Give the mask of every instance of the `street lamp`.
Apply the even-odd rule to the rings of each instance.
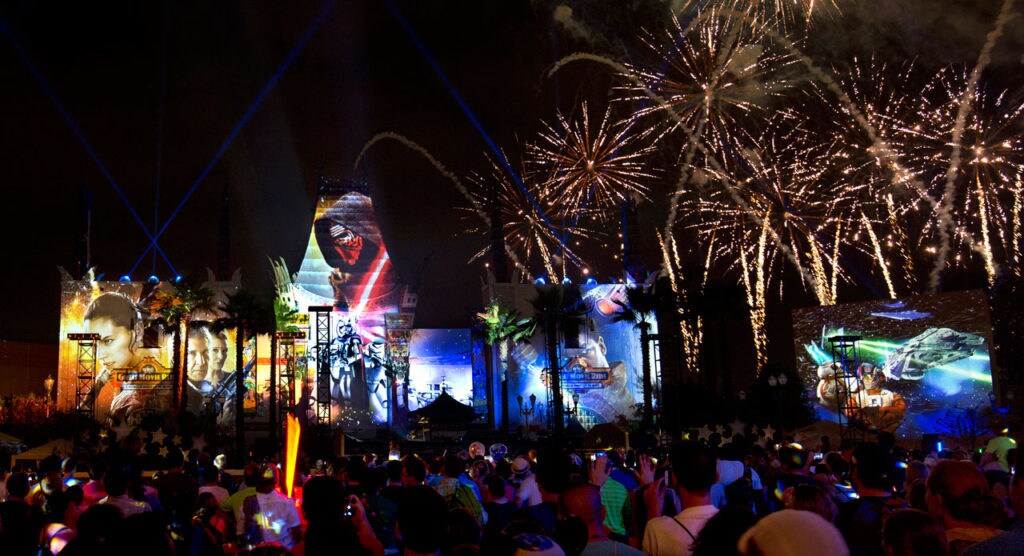
[[[579,402],[580,396],[579,392],[573,392],[571,396],[571,400],[569,404],[568,403],[564,409],[564,412],[567,418],[567,419],[571,419],[573,415],[577,415],[579,408]]]
[[[536,394],[530,394],[529,399],[529,405],[525,407],[522,395],[516,395],[520,413],[525,419],[524,437],[529,439],[530,427],[530,417],[535,413],[536,399]]]
[[[52,401],[51,394],[55,383],[55,379],[49,374],[46,379],[45,378],[43,382],[46,390],[46,416],[49,417],[50,416],[51,406]]]

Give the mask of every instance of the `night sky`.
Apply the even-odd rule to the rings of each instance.
[[[179,274],[206,277],[206,267],[216,268],[221,199],[230,196],[231,268],[241,268],[244,285],[268,296],[272,288],[268,257],[284,257],[296,272],[308,238],[319,175],[367,180],[393,261],[403,279],[420,287],[419,327],[464,327],[479,304],[482,265],[465,263],[486,238],[456,234],[468,226],[450,207],[465,204],[453,185],[417,154],[394,141],[374,145],[358,170],[352,167],[363,145],[378,132],[397,132],[422,145],[459,177],[485,169],[486,144],[385,2],[164,2],[15,2],[0,8],[0,138],[4,269],[0,313],[0,339],[53,343],[58,338],[59,265],[72,270],[82,188],[92,191],[92,264],[109,280],[127,273],[150,243],[135,216],[152,232],[181,207],[158,242]],[[545,77],[551,63],[575,51],[591,51],[627,61],[638,54],[640,28],[662,29],[670,3],[651,0],[620,3],[466,0],[441,2],[401,1],[393,2],[499,147],[512,151],[538,131],[540,120],[584,100],[605,104],[611,87],[607,69],[582,65]],[[807,51],[832,65],[873,53],[895,60],[914,59],[927,67],[974,61],[1001,3],[917,0],[897,3],[839,1],[845,15],[824,22]],[[990,72],[1009,86],[1021,73],[1022,24],[1018,17],[998,45]],[[170,265],[149,253],[131,275],[136,279],[174,277]],[[213,158],[253,105],[252,114],[212,166]],[[663,222],[655,208],[644,208],[649,231]],[[306,33],[309,39],[283,71],[277,72]],[[279,77],[261,103],[253,103],[275,75]],[[121,200],[90,149],[128,200]],[[61,108],[86,141],[80,141]],[[568,19],[558,5],[574,8]]]

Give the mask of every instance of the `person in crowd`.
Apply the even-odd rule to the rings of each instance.
[[[66,547],[60,552],[61,556],[81,556],[104,555],[113,553],[115,540],[124,530],[124,518],[122,513],[116,506],[104,504],[98,504],[89,508],[80,516],[75,537],[69,541]]]
[[[259,466],[254,463],[250,463],[243,468],[242,484],[238,491],[233,494],[221,505],[229,522],[229,537],[233,538],[237,529],[237,524],[235,518],[240,513],[243,502],[246,498],[255,494],[255,485],[257,484],[259,472]]]
[[[682,502],[683,510],[674,517],[662,517],[664,492],[669,486],[665,476],[659,477],[645,493],[644,500],[650,517],[645,530],[642,546],[644,551],[652,556],[686,553],[694,543],[704,524],[719,511],[711,502],[710,488],[717,480],[717,456],[711,447],[692,441],[683,441],[673,446],[671,453],[671,477]]]
[[[401,484],[405,487],[420,485],[425,484],[427,471],[427,467],[424,461],[416,455],[408,455],[401,462]]]
[[[456,508],[448,511],[446,529],[446,541],[443,552],[448,556],[455,556],[479,554],[482,537],[482,528],[471,513],[462,508]]]
[[[191,554],[212,555],[218,555],[223,554],[222,546],[227,542],[228,534],[228,523],[221,508],[219,503],[212,492],[206,491],[199,494],[197,502],[198,508],[192,519],[193,531],[191,537]]]
[[[89,480],[83,487],[84,504],[87,508],[94,505],[107,496],[103,481],[107,470],[106,464],[104,459],[99,457],[94,457],[89,465]]]
[[[591,484],[586,484],[571,488],[565,492],[562,498],[562,502],[566,512],[570,515],[580,518],[586,526],[587,532],[587,542],[580,556],[600,556],[616,554],[627,556],[639,556],[643,553],[622,542],[613,539],[609,536],[605,518],[606,508],[602,502],[601,488]]]
[[[110,505],[118,509],[125,518],[140,513],[152,511],[152,507],[148,503],[132,499],[127,493],[129,480],[127,471],[123,469],[111,469],[105,474],[104,485],[107,496],[98,502],[99,504]]]
[[[811,474],[809,468],[809,453],[798,445],[788,444],[779,448],[777,462],[779,466],[773,476],[774,489],[770,489],[770,497],[771,509],[775,510],[784,508],[785,504],[780,496],[790,488],[803,484],[820,484]]]
[[[963,556],[998,556],[1024,554],[1024,474],[1024,458],[1016,457],[1015,470],[1011,483],[1009,495],[1011,506],[1016,518],[1005,532],[974,544],[963,551]]]
[[[884,554],[881,532],[884,519],[894,510],[908,507],[905,501],[894,497],[893,473],[895,468],[889,458],[885,449],[877,443],[866,442],[855,446],[852,459],[852,480],[858,496],[856,500],[848,502],[841,507],[840,526],[848,543],[852,555],[879,556]]]
[[[203,481],[203,485],[198,488],[198,494],[209,493],[213,496],[218,505],[223,504],[229,496],[228,490],[219,485],[220,477],[219,470],[211,465],[204,468],[202,472]]]
[[[362,504],[357,496],[346,497],[344,487],[336,478],[329,476],[317,476],[309,479],[303,486],[303,512],[307,522],[307,529],[302,541],[293,553],[308,556],[323,556],[336,554],[378,556],[384,554],[384,547],[374,534]]]
[[[398,509],[396,533],[400,540],[404,556],[439,556],[445,540],[448,507],[441,495],[431,487],[421,486],[409,486]]]
[[[784,509],[763,517],[742,535],[737,545],[739,553],[744,556],[818,556],[822,555],[837,556],[845,556],[849,554],[849,550],[839,530],[832,524],[819,515],[813,512],[798,510]]]
[[[488,516],[488,521],[484,531],[499,532],[508,523],[512,520],[513,515],[517,509],[515,503],[507,497],[506,482],[500,475],[492,474],[485,479],[485,484],[490,500],[483,506]]]
[[[901,496],[907,501],[910,507],[923,511],[927,511],[927,507],[925,503],[925,496],[927,489],[926,482],[931,469],[922,461],[916,460],[908,462]]]
[[[599,454],[595,461],[600,465],[606,465],[609,473],[608,478],[600,488],[601,500],[605,510],[605,525],[611,538],[622,543],[628,543],[629,534],[627,526],[631,512],[629,493],[639,487],[639,482],[622,467],[623,461],[618,451],[613,450],[603,454]]]
[[[529,460],[523,456],[517,456],[513,461],[511,465],[511,470],[514,477],[512,481],[516,489],[515,500],[518,507],[527,507],[537,505],[542,502],[541,494]]]
[[[939,462],[933,469],[927,481],[926,503],[930,513],[941,521],[946,531],[946,537],[952,553],[958,554],[972,544],[991,538],[1000,533],[996,527],[1005,520],[1005,511],[999,500],[990,495],[988,483],[981,471],[969,461],[946,461]]]
[[[14,472],[7,478],[8,499],[0,504],[0,545],[5,551],[9,549],[11,554],[29,554],[39,537],[39,533],[42,523],[42,514],[41,509],[28,503],[30,484],[28,475],[23,472]]]
[[[744,504],[740,505],[727,505],[707,521],[697,538],[692,551],[693,556],[723,556],[738,555],[737,544],[742,535],[756,523],[758,518],[754,512]]]
[[[826,489],[822,486],[809,484],[795,486],[783,495],[787,508],[799,510],[811,511],[820,515],[831,523],[837,523],[839,515],[839,511]]]
[[[444,471],[445,478],[434,487],[445,501],[449,509],[462,508],[470,512],[482,527],[486,519],[480,500],[470,487],[463,483],[459,478],[464,475],[465,463],[459,456],[450,455],[445,458]]]
[[[928,513],[915,509],[901,509],[894,512],[887,518],[883,531],[883,544],[886,556],[945,556],[949,554],[949,549],[942,524],[938,519]]]
[[[262,542],[277,542],[290,551],[302,538],[301,521],[293,501],[275,490],[278,478],[276,466],[266,465],[261,469],[255,488],[255,494],[246,497],[243,501],[240,512],[236,516],[236,534],[248,544],[258,544]]]

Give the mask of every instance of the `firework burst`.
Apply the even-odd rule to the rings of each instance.
[[[558,199],[556,215],[574,223],[589,215],[600,215],[611,209],[615,212],[626,199],[646,198],[649,187],[644,181],[656,178],[656,173],[648,168],[646,158],[653,150],[652,146],[644,144],[646,134],[636,132],[630,122],[612,122],[608,109],[600,120],[592,119],[586,102],[581,105],[579,118],[571,119],[558,112],[554,125],[545,123],[537,141],[528,147],[529,164],[543,183],[545,197]]]
[[[1024,165],[1024,138],[1018,124],[1024,112],[1024,103],[1013,99],[1005,92],[992,92],[980,86],[969,92],[971,110],[964,120],[959,136],[962,159],[950,181],[953,187],[946,187],[952,139],[961,97],[969,86],[969,77],[965,71],[952,69],[937,74],[934,87],[938,101],[921,103],[922,126],[918,134],[919,146],[913,153],[913,162],[926,178],[931,194],[940,201],[932,210],[934,218],[928,222],[922,235],[926,242],[939,241],[941,222],[939,211],[946,207],[949,211],[953,229],[951,262],[963,264],[975,251],[983,262],[990,285],[994,283],[1001,265],[1009,265],[1014,273],[1020,274],[1021,246],[1019,240],[1021,169]]]
[[[796,60],[790,56],[776,53],[766,45],[762,25],[739,16],[728,16],[715,9],[699,13],[691,25],[684,27],[678,18],[672,17],[672,25],[662,37],[648,33],[643,42],[657,58],[656,70],[630,66],[630,84],[623,87],[621,100],[638,106],[632,116],[642,122],[649,122],[651,131],[659,138],[684,126],[691,130],[707,144],[720,145],[733,143],[737,133],[763,121],[769,107],[790,85],[784,70]],[[663,100],[652,105],[650,98],[652,94]]]
[[[541,269],[553,281],[565,275],[566,266],[587,267],[568,246],[570,239],[580,237],[589,238],[590,234],[586,227],[576,226],[570,231],[555,224],[544,215],[556,214],[557,198],[553,189],[544,186],[542,182],[533,179],[523,168],[520,174],[527,189],[522,188],[508,176],[503,167],[490,156],[486,156],[490,169],[486,174],[472,174],[468,181],[475,186],[470,192],[473,205],[483,207],[502,232],[509,249],[513,253],[516,266],[528,278],[532,278],[533,274],[530,269]],[[491,247],[485,247],[473,255],[470,260],[475,261],[488,254]],[[466,231],[486,233],[490,230],[472,227]],[[478,220],[470,215],[466,219]],[[462,212],[471,212],[467,207]]]

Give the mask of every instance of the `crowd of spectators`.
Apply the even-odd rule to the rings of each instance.
[[[372,454],[316,461],[295,471],[293,493],[286,497],[281,469],[272,462],[250,463],[237,478],[223,470],[222,460],[207,453],[170,451],[160,471],[142,470],[130,452],[113,451],[89,462],[87,480],[71,459],[47,458],[34,470],[15,468],[0,481],[0,553],[14,555],[144,554],[148,556],[245,554],[346,555],[652,555],[983,555],[1024,554],[1024,478],[1015,473],[1016,445],[1004,435],[976,453],[904,451],[884,433],[875,441],[834,448],[826,437],[812,450],[794,443],[771,446],[744,444],[740,436],[721,448],[686,439],[663,451],[608,450],[575,452],[560,445],[494,458],[479,443],[434,455],[393,452],[381,462]]]

